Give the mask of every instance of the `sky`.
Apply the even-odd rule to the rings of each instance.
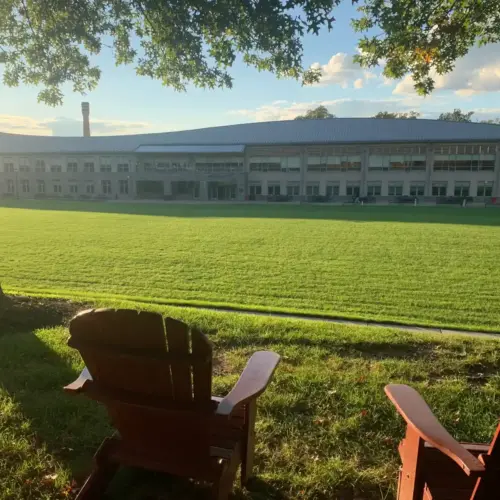
[[[419,111],[424,118],[437,118],[441,112],[450,111],[458,107],[465,111],[474,111],[474,119],[500,118],[500,43],[472,49],[468,54],[457,62],[454,71],[446,75],[436,77],[436,88],[432,95],[424,98],[416,95],[410,75],[399,81],[385,79],[381,74],[381,67],[364,70],[352,62],[359,35],[350,28],[350,19],[355,13],[350,2],[343,2],[334,12],[336,20],[332,31],[322,31],[319,36],[308,35],[304,39],[304,65],[321,68],[321,83],[304,87],[296,80],[278,79],[271,73],[261,73],[237,61],[231,71],[234,80],[232,89],[204,90],[189,86],[185,93],[180,93],[148,78],[136,76],[134,66],[115,66],[111,50],[105,49],[95,60],[102,70],[101,82],[94,91],[84,96],[72,92],[70,87],[64,88],[65,96],[63,105],[55,108],[37,103],[37,87],[8,88],[0,83],[0,131],[24,134],[72,136],[82,134],[80,102],[90,101],[92,135],[106,135],[160,132],[260,121],[291,119],[307,110],[322,104],[338,117],[369,117],[380,111]]]

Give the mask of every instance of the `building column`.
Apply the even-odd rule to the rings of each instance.
[[[200,201],[208,201],[208,181],[204,180],[200,181]]]
[[[495,178],[494,183],[493,196],[498,197],[500,196],[500,145],[496,145],[495,167]]]
[[[426,149],[426,171],[425,190],[424,192],[425,196],[432,196],[432,174],[434,162],[434,152],[432,146],[428,146]]]
[[[301,200],[305,200],[306,196],[306,173],[307,169],[308,157],[307,151],[304,147],[301,152],[301,156],[300,177],[300,194]]]
[[[249,154],[246,148],[245,149],[244,155],[243,170],[243,181],[244,191],[243,196],[245,200],[249,200]]]
[[[367,174],[369,162],[369,149],[365,148],[361,155],[361,169],[360,176],[361,174],[360,183],[360,196],[367,196]]]

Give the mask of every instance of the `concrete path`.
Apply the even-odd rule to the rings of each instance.
[[[312,321],[321,321],[328,323],[375,327],[390,328],[403,330],[412,332],[453,335],[461,335],[488,338],[492,338],[500,340],[500,333],[462,330],[454,329],[430,327],[397,323],[392,323],[336,318],[318,315],[306,315],[278,312],[269,312],[254,310],[248,310],[219,307],[185,305],[181,307],[191,308],[199,310],[220,311],[229,313],[289,319],[296,319]]]

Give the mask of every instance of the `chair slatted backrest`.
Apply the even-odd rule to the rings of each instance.
[[[212,346],[206,337],[196,329],[190,330],[188,325],[171,318],[163,319],[159,313],[125,310],[98,309],[82,312],[70,322],[70,346],[78,349],[92,377],[93,392],[106,406],[115,426],[125,440],[135,446],[150,450],[155,447],[165,449],[165,442],[177,443],[178,447],[195,447],[208,449],[208,425],[202,423],[214,409],[211,397],[212,371]]]

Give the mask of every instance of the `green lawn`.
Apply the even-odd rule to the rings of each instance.
[[[301,320],[285,320],[156,306],[147,306],[199,326],[208,333],[215,346],[216,355],[214,392],[223,396],[232,387],[250,355],[256,350],[267,349],[278,352],[282,357],[274,381],[260,400],[257,429],[256,470],[258,475],[249,492],[238,492],[236,497],[257,500],[274,499],[393,499],[399,462],[396,449],[405,427],[384,395],[383,388],[386,383],[408,383],[422,392],[438,416],[458,439],[487,442],[491,437],[500,411],[500,348],[497,340],[404,333],[389,329],[335,325]],[[63,393],[62,386],[75,378],[83,366],[76,352],[65,345],[69,335],[63,321],[76,305],[51,310],[52,302],[34,302],[26,312],[23,301],[11,308],[12,313],[3,316],[0,339],[0,499],[52,499],[73,497],[70,485],[78,486],[91,465],[91,456],[100,442],[110,431],[104,411],[97,403]],[[148,478],[130,471],[114,484],[114,498],[158,500],[192,498],[175,493],[171,496],[147,495],[145,491],[159,483],[166,487],[161,477]],[[172,486],[182,490],[182,483]]]
[[[447,207],[362,207],[135,204],[42,201],[4,202],[0,212],[0,276],[5,290],[68,297],[113,299],[118,297],[162,303],[215,304],[236,307],[312,313],[346,317],[473,329],[500,330],[500,210]]]

